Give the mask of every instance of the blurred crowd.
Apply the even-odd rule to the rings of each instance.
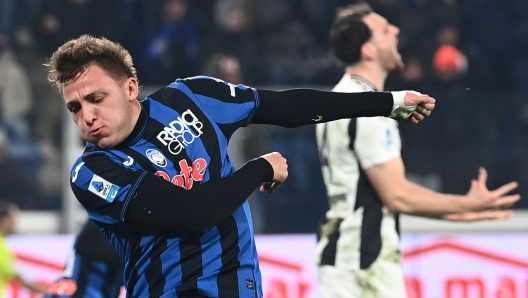
[[[140,83],[145,87],[165,85],[177,78],[201,74],[215,76],[230,82],[270,88],[283,88],[297,86],[331,87],[341,78],[344,69],[328,49],[328,31],[336,8],[356,1],[332,0],[0,0],[0,161],[11,165],[0,167],[0,192],[5,199],[14,201],[23,209],[60,209],[61,131],[63,107],[59,93],[46,82],[45,59],[65,41],[84,33],[105,37],[119,42],[130,50],[137,66]],[[490,172],[490,188],[514,179],[521,183],[521,193],[527,193],[528,181],[528,86],[528,1],[522,0],[370,0],[370,6],[400,28],[399,46],[406,66],[403,71],[392,74],[388,81],[387,90],[414,89],[433,96],[439,101],[433,116],[417,126],[401,125],[407,171],[416,181],[446,192],[464,193],[469,189],[466,181],[477,175],[478,166],[485,166]],[[289,130],[256,128],[241,131],[239,136],[241,157],[249,159],[269,150],[279,150],[291,160],[291,178],[274,197],[266,199],[262,210],[274,210],[275,220],[265,222],[266,229],[271,232],[301,226],[312,232],[316,225],[313,218],[323,214],[326,206],[313,137],[313,127]],[[287,219],[281,223],[276,204]],[[519,207],[528,207],[527,201],[521,201]]]

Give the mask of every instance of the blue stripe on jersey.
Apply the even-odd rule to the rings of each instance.
[[[250,231],[251,234],[254,234],[252,218],[252,216],[249,205],[248,201],[247,201],[241,206],[243,207],[246,214],[246,219],[248,223],[248,227]]]
[[[90,269],[91,274],[89,274],[87,282],[87,287],[85,297],[96,297],[102,292],[101,289],[103,289],[105,285],[109,281],[105,280],[106,275],[108,270],[107,266],[104,262],[100,261],[92,261],[90,265]]]
[[[197,284],[199,288],[204,289],[208,289],[207,295],[214,297],[219,297],[218,292],[218,288],[217,279],[219,271],[213,270],[211,268],[222,268],[222,263],[221,258],[222,250],[220,241],[211,241],[211,239],[219,239],[220,235],[216,227],[206,232],[201,238],[202,251],[203,276],[198,278]]]
[[[235,171],[235,168],[233,163],[229,157],[228,152],[228,140],[220,129],[215,124],[214,128],[217,134],[217,137],[219,144],[220,153],[222,157],[222,161],[221,176],[225,177],[231,174]]]
[[[229,103],[223,102],[217,99],[206,96],[196,95],[196,97],[199,101],[201,106],[205,109],[209,115],[211,115],[214,121],[221,124],[229,124],[237,122],[245,119],[247,115],[253,111],[255,106],[254,102],[238,103]]]
[[[262,287],[262,282],[261,273],[258,261],[258,254],[255,246],[254,245],[255,264],[254,277],[255,275],[256,284],[257,284],[255,288],[257,292],[255,296],[256,297],[260,298],[264,297]]]
[[[73,271],[71,274],[71,276],[67,276],[77,281],[79,278],[81,271],[81,267],[82,258],[80,254],[75,253],[74,255],[73,266]]]
[[[155,241],[156,236],[154,235],[151,236],[143,234],[140,241],[140,248],[142,253],[140,258],[138,259],[136,264],[134,264],[138,272],[145,272],[147,268],[152,264],[150,259],[153,248],[152,245]],[[145,290],[149,288],[149,283],[145,274],[141,274],[138,279],[134,289],[134,293],[136,294],[144,292]]]
[[[91,218],[97,221],[107,224],[114,224],[118,222],[120,222],[119,221],[112,218],[111,216],[102,214],[98,212],[92,210],[88,208],[85,208],[90,218]]]
[[[180,238],[167,238],[167,245],[168,249],[162,253],[161,258],[162,263],[164,266],[163,270],[164,274],[166,280],[175,280],[179,281],[176,284],[166,283],[164,288],[165,294],[175,290],[175,287],[181,286],[182,276],[182,269],[179,261],[175,262],[174,260],[180,260],[181,257],[179,248]]]
[[[239,291],[241,297],[256,297],[255,292],[257,289],[261,289],[261,279],[260,272],[256,272],[252,269],[258,267],[258,257],[254,243],[251,238],[251,240],[245,235],[241,234],[242,230],[247,232],[248,228],[252,236],[253,234],[253,227],[251,221],[251,214],[248,201],[246,201],[241,208],[238,209],[233,215],[237,223],[239,234],[239,240],[238,244],[240,248],[239,258],[240,266],[238,277]],[[248,289],[247,280],[253,280],[253,289]],[[262,297],[262,293],[258,293],[258,297]]]
[[[111,233],[113,234],[106,235],[112,245],[116,251],[119,256],[120,256],[122,260],[126,258],[127,259],[129,259],[131,250],[129,244],[128,246],[128,242],[123,243],[123,239],[118,237],[115,233]]]

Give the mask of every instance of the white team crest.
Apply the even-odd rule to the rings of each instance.
[[[146,155],[150,161],[154,163],[156,165],[161,167],[165,167],[167,165],[167,161],[163,154],[158,151],[159,150],[153,149],[149,149],[146,151]]]
[[[116,197],[120,187],[109,182],[99,176],[94,174],[90,182],[88,190],[109,202],[113,202]]]

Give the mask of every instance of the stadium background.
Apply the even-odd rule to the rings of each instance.
[[[86,216],[71,194],[67,183],[70,165],[83,146],[56,90],[46,82],[46,69],[42,65],[53,50],[65,41],[84,33],[107,37],[120,42],[132,52],[143,88],[142,95],[177,78],[202,74],[218,77],[230,82],[265,88],[278,89],[297,87],[331,88],[341,77],[343,69],[328,49],[328,30],[336,7],[356,2],[337,0],[0,0],[0,165],[0,198],[14,201],[23,209],[18,228],[21,237],[42,237],[56,234],[72,235]],[[526,196],[528,185],[528,20],[528,1],[521,0],[370,0],[375,10],[401,29],[399,47],[406,65],[404,71],[390,75],[386,85],[387,90],[413,89],[432,95],[438,103],[433,115],[417,126],[402,124],[403,156],[409,177],[419,183],[443,192],[462,193],[468,191],[470,179],[476,177],[478,166],[485,166],[490,174],[488,186],[494,188],[513,179],[520,183],[519,193]],[[248,159],[270,151],[280,151],[289,161],[290,177],[273,196],[255,194],[250,198],[255,220],[255,230],[264,237],[271,234],[303,234],[308,237],[314,232],[327,207],[315,144],[313,127],[291,129],[263,126],[254,126],[238,131],[231,148],[238,166]],[[448,235],[457,238],[485,236],[491,231],[496,242],[515,233],[522,240],[528,237],[528,199],[524,198],[515,206],[518,210],[512,220],[461,225],[403,217],[403,232],[411,236]],[[510,246],[515,256],[528,263],[528,254]],[[528,281],[516,289],[528,293]],[[528,280],[527,268],[521,266],[524,278]]]

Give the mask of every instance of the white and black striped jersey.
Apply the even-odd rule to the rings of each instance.
[[[385,117],[365,117],[353,119],[345,119],[316,125],[316,134],[323,176],[329,199],[330,208],[326,214],[326,221],[321,227],[318,237],[318,264],[337,266],[346,269],[355,270],[368,268],[384,249],[397,251],[399,241],[397,219],[385,206],[367,178],[365,170],[373,166],[385,163],[400,156],[401,144],[397,122]],[[354,92],[375,91],[374,87],[362,78],[346,74],[332,90],[338,92]]]

